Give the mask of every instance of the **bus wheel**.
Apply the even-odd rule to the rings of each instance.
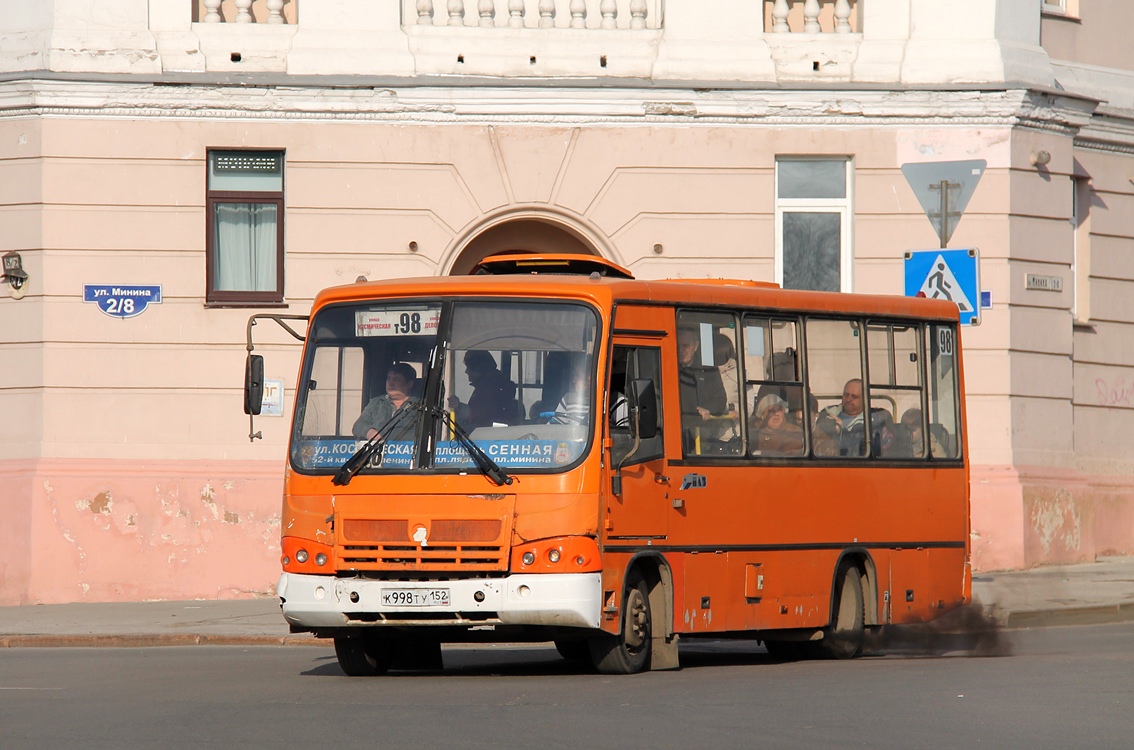
[[[357,635],[334,637],[335,654],[341,669],[349,676],[378,676],[386,673],[390,667],[394,653],[394,643],[392,639],[376,637],[372,634],[362,633]]]
[[[591,659],[598,672],[609,674],[631,674],[643,671],[649,663],[652,629],[652,618],[646,584],[640,573],[635,570],[628,575],[623,603],[623,619],[621,633],[615,636],[607,634],[592,637],[589,642]]]
[[[864,602],[861,573],[856,567],[850,566],[845,568],[837,592],[838,599],[836,607],[834,620],[824,633],[823,650],[828,657],[838,659],[848,659],[858,655],[861,651],[864,639]]]

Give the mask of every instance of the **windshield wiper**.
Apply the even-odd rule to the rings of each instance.
[[[508,474],[470,438],[468,434],[447,411],[435,408],[431,410],[435,416],[439,416],[450,428],[452,434],[472,458],[478,469],[497,486],[510,485],[516,480]]]
[[[332,484],[339,486],[348,485],[353,477],[366,465],[372,456],[382,448],[386,440],[383,436],[388,434],[402,422],[408,414],[420,409],[419,405],[414,405],[409,408],[398,409],[377,432],[375,436],[367,440],[340,468],[332,478]]]

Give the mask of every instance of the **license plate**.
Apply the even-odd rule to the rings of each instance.
[[[450,589],[381,589],[381,598],[383,606],[400,607],[423,607],[450,606]]]

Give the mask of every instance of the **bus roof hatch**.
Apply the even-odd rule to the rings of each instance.
[[[490,256],[480,261],[471,271],[471,275],[556,274],[579,275],[588,275],[595,273],[605,277],[627,279],[634,279],[633,274],[627,269],[612,262],[596,256],[573,254],[509,254]]]

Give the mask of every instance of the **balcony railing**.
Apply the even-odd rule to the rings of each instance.
[[[663,24],[662,14],[663,0],[402,0],[403,25],[529,29],[661,29]]]
[[[297,0],[193,0],[193,21],[207,23],[295,24],[297,20]]]
[[[813,34],[826,33],[847,34],[861,31],[858,12],[860,0],[765,0],[765,31],[771,33],[802,33]]]

